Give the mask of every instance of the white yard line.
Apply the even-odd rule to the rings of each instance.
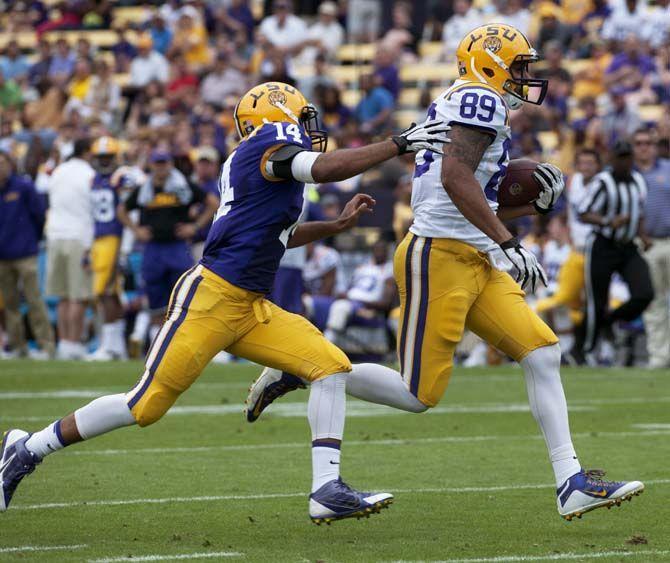
[[[641,429],[646,430],[670,430],[670,423],[646,423],[644,424],[633,424],[632,427]]]
[[[142,454],[171,454],[213,452],[270,450],[281,449],[305,449],[309,447],[309,441],[302,442],[205,446],[122,449],[111,449],[97,450],[93,449],[69,450],[67,455],[86,456],[98,455],[107,456]],[[540,434],[533,435],[493,435],[471,436],[452,436],[417,438],[369,440],[346,440],[346,446],[401,446],[427,444],[455,444],[497,441],[511,441],[544,440]],[[667,429],[635,431],[584,433],[576,433],[572,435],[575,439],[636,437],[659,436],[668,436],[670,432],[670,425]]]
[[[0,547],[0,553],[15,553],[32,552],[55,551],[65,551],[85,548],[89,546],[85,544],[76,544],[74,545],[39,546],[28,546],[6,547]]]
[[[38,504],[13,506],[12,510],[36,510],[109,506],[144,505],[178,503],[196,503],[205,502],[262,500],[284,498],[293,498],[306,497],[306,492],[292,492],[288,493],[276,493],[236,495],[217,495],[186,497],[174,497],[116,500],[101,500]],[[499,492],[521,490],[548,489],[554,489],[556,485],[552,484],[526,484],[486,487],[451,487],[400,489],[388,488],[397,494],[450,494]],[[670,479],[645,480],[645,485],[664,485],[670,483]]]
[[[89,563],[113,563],[129,561],[141,562],[182,560],[227,557],[243,557],[245,554],[238,552],[203,552],[199,553],[165,555],[125,556],[96,559],[89,560]]]
[[[560,553],[545,555],[519,555],[488,557],[480,558],[449,559],[431,562],[432,563],[506,563],[568,560],[614,558],[625,557],[636,557],[647,556],[656,557],[665,556],[670,554],[670,550],[640,550],[638,551],[613,551],[581,553]],[[394,561],[394,563],[424,563],[419,561],[406,560]]]

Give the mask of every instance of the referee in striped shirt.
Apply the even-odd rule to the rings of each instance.
[[[611,339],[611,325],[617,321],[631,321],[639,317],[651,302],[654,294],[648,266],[635,241],[638,236],[646,249],[651,244],[644,231],[643,214],[647,190],[647,185],[642,175],[633,170],[633,149],[629,142],[621,140],[615,144],[612,152],[611,167],[594,176],[588,193],[579,208],[580,221],[594,225],[594,233],[589,237],[586,247],[585,273],[586,309],[583,323],[577,328],[575,344],[571,354],[577,364],[585,364],[585,354],[591,352],[595,347],[599,333]],[[615,272],[619,273],[629,287],[630,299],[614,310],[608,311],[609,286]]]

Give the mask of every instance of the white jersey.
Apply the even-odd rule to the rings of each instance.
[[[554,240],[549,240],[544,246],[542,253],[542,258],[541,263],[547,275],[547,287],[548,293],[552,294],[556,291],[558,284],[558,276],[561,268],[567,259],[571,251],[570,244],[561,244]]]
[[[336,275],[335,293],[339,292],[342,288],[341,277],[341,258],[338,252],[333,248],[320,244],[316,244],[311,255],[305,264],[303,271],[303,280],[307,288],[310,293],[318,293],[321,289],[323,281],[323,277],[335,269]]]
[[[286,250],[280,261],[279,267],[303,270],[306,260],[306,249],[304,245],[299,247],[286,249]],[[302,223],[306,221],[309,205],[308,191],[309,191],[308,185],[305,185],[303,195],[303,205],[301,213],[298,219],[298,223]]]
[[[458,80],[433,102],[428,111],[428,118],[441,120],[450,125],[459,124],[489,132],[496,137],[485,151],[474,175],[493,210],[497,210],[497,189],[507,170],[511,137],[507,104],[497,92],[481,83]],[[507,268],[508,264],[498,245],[464,217],[452,201],[442,185],[441,176],[442,156],[422,149],[416,156],[411,205],[414,213],[414,221],[409,230],[417,236],[454,239],[464,242],[489,255],[493,266],[500,264]]]
[[[393,264],[389,262],[382,264],[376,264],[372,262],[359,266],[354,272],[350,288],[347,294],[347,299],[368,303],[378,301],[383,297],[384,289],[386,282],[389,278],[393,278]]]
[[[583,252],[586,242],[586,240],[593,230],[593,226],[579,220],[579,208],[582,202],[589,191],[588,187],[590,183],[585,183],[582,173],[575,173],[571,178],[569,182],[567,191],[568,209],[568,225],[573,246],[578,252]]]

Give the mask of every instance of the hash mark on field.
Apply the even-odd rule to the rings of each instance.
[[[510,563],[523,562],[544,561],[607,558],[616,557],[626,557],[649,556],[655,557],[664,556],[670,554],[670,550],[643,550],[639,551],[615,551],[583,553],[562,553],[546,555],[529,555],[501,556],[485,558],[450,559],[434,562],[437,563]],[[393,563],[420,563],[404,560],[400,560]]]
[[[77,544],[73,545],[41,546],[26,546],[8,547],[0,548],[0,553],[17,553],[26,552],[57,551],[74,550],[89,547],[85,544]]]
[[[146,562],[149,561],[169,561],[176,560],[199,559],[207,558],[230,557],[241,557],[245,554],[237,552],[204,552],[200,553],[163,555],[133,556],[124,556],[89,560],[89,563],[112,563],[130,561]]]
[[[68,451],[68,455],[84,456],[92,455],[158,454],[239,451],[246,451],[284,449],[305,449],[309,447],[309,441],[296,443],[246,444],[215,446],[174,447],[156,448],[144,448],[128,449],[80,450]],[[365,440],[354,440],[346,441],[346,446],[403,446],[423,444],[446,443],[444,444],[454,443],[458,444],[465,443],[497,441],[510,441],[543,440],[543,436],[539,435],[507,435],[459,436],[395,439]],[[575,433],[571,437],[580,439],[595,438],[599,439],[608,438],[658,436],[667,436],[670,432],[670,427],[666,430],[631,431],[624,432]]]
[[[50,503],[16,506],[14,510],[57,509],[64,508],[80,508],[92,506],[118,506],[152,504],[187,503],[247,500],[266,500],[284,498],[292,498],[307,497],[306,492],[291,492],[286,493],[249,494],[245,495],[218,495],[187,497],[172,497],[139,499],[82,501],[62,503]],[[399,489],[392,490],[397,494],[431,494],[499,492],[521,490],[548,489],[555,489],[555,484],[526,484],[486,487],[458,487]],[[664,484],[670,483],[670,479],[645,480],[645,485]],[[386,489],[380,486],[380,490]]]

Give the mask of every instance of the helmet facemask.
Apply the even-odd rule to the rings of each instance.
[[[302,108],[299,118],[300,125],[305,129],[311,140],[313,150],[319,152],[326,152],[328,141],[328,135],[326,131],[319,128],[318,112],[314,106],[309,105]]]
[[[522,101],[537,105],[541,105],[547,93],[548,85],[548,79],[530,78],[529,65],[540,60],[533,49],[529,55],[522,54],[517,55],[508,69],[510,76],[503,85],[503,89],[510,95]]]
[[[102,174],[111,174],[116,168],[116,155],[112,153],[102,153],[93,155],[93,163],[95,170]]]

